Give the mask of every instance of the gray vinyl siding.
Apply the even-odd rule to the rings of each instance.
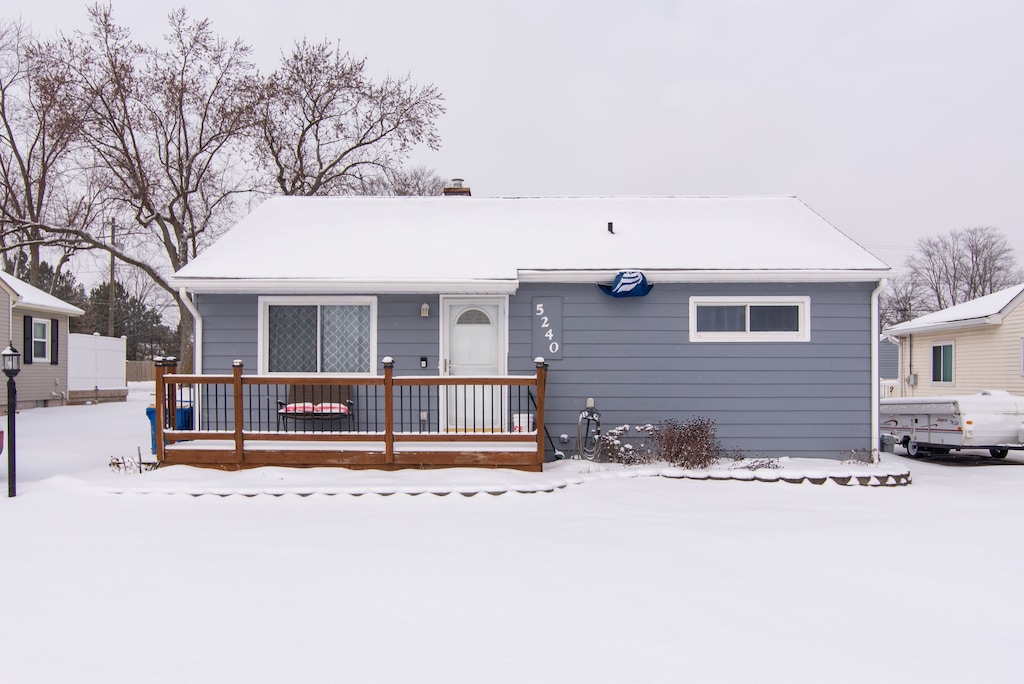
[[[900,377],[899,370],[899,346],[885,339],[879,341],[879,379],[896,379]]]
[[[588,397],[594,398],[605,428],[698,417],[713,419],[724,447],[754,455],[836,458],[842,451],[871,447],[870,300],[871,284],[657,284],[647,297],[615,299],[605,295],[592,285],[524,285],[510,302],[510,371],[523,372],[532,367],[530,327],[533,297],[558,296],[563,297],[563,359],[550,361],[546,418],[550,434],[557,444],[560,433],[570,435],[569,449],[574,448],[577,419]],[[810,296],[811,336],[810,342],[737,343],[689,342],[689,297],[694,296],[767,296]]]
[[[605,428],[697,417],[713,419],[724,447],[751,455],[837,458],[844,451],[871,447],[870,296],[874,284],[659,284],[644,298],[612,299],[590,284],[524,284],[509,300],[509,371],[514,374],[533,373],[533,297],[562,297],[562,359],[549,361],[546,426],[558,449],[573,451],[578,417],[588,397],[594,398]],[[735,343],[689,342],[688,324],[690,296],[810,296],[811,332],[810,342]],[[438,295],[379,295],[377,357],[393,356],[397,375],[437,374],[440,338]],[[257,367],[257,295],[200,295],[196,300],[203,317],[203,373],[228,373],[233,359],[241,359],[251,374]],[[430,317],[420,317],[420,305],[430,304]],[[560,434],[570,435],[570,444],[558,444]],[[419,369],[422,356],[428,357],[427,370]]]
[[[432,375],[437,373],[440,341],[438,327],[439,297],[418,295],[378,296],[377,315],[378,336],[377,353],[379,370],[381,357],[390,356],[395,360],[395,374],[410,375],[424,374]],[[203,372],[207,374],[230,373],[234,359],[242,360],[247,373],[256,373],[258,368],[258,295],[216,295],[204,294],[197,297],[197,304],[203,319]],[[419,310],[424,302],[430,304],[430,316],[422,317]],[[423,355],[428,358],[427,370],[420,369],[420,359]]]
[[[233,360],[242,360],[246,373],[258,373],[258,297],[254,295],[214,295],[204,294],[197,296],[197,306],[203,318],[202,339],[202,373],[207,374],[220,374],[231,373]]]

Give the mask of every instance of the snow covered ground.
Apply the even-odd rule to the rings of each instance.
[[[175,467],[142,474],[113,472],[109,459],[149,454],[148,394],[135,387],[127,403],[30,410],[18,414],[18,498],[0,497],[0,682],[356,681],[361,682],[1019,682],[1024,674],[1020,626],[1024,600],[1024,456],[970,466],[923,463],[884,453],[882,468],[912,472],[912,485],[883,487],[698,480],[659,476],[652,468],[624,474],[579,462],[560,462],[542,474],[465,470],[393,473],[276,469],[223,473]],[[787,462],[790,473],[809,466]],[[6,490],[6,456],[0,468]]]

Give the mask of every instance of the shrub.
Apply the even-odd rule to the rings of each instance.
[[[777,458],[757,458],[732,466],[733,469],[744,470],[777,469],[781,469],[782,467]]]
[[[655,432],[656,447],[660,457],[673,465],[685,468],[706,468],[714,464],[727,455],[717,437],[717,428],[714,421],[706,418],[697,417],[686,422],[670,418],[660,424]]]
[[[598,436],[599,456],[598,460],[606,462],[621,463],[627,465],[639,465],[656,462],[659,458],[655,449],[653,436],[657,428],[649,424],[632,428],[628,425],[620,425]],[[647,437],[635,444],[629,441],[629,434],[632,429],[639,436]]]
[[[716,435],[716,424],[710,419],[697,417],[688,421],[669,419],[657,425],[643,425],[635,428],[636,433],[644,438],[636,445],[627,442],[630,425],[621,425],[600,436],[601,460],[629,465],[638,465],[662,461],[684,468],[707,468],[723,458],[734,456],[723,449]]]

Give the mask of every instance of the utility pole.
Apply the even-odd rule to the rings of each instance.
[[[113,250],[115,243],[115,219],[111,216],[110,223],[110,266],[109,285],[108,308],[108,337],[114,337],[115,331],[114,319],[115,305],[115,256]]]

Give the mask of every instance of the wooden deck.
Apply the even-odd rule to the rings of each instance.
[[[235,362],[232,375],[176,375],[174,360],[158,360],[156,370],[156,457],[161,464],[180,464],[235,469],[272,465],[306,467],[328,466],[381,469],[458,467],[502,467],[540,471],[544,461],[544,399],[547,365],[538,359],[534,376],[468,377],[395,377],[390,359],[385,359],[383,376],[244,376],[241,362]]]

